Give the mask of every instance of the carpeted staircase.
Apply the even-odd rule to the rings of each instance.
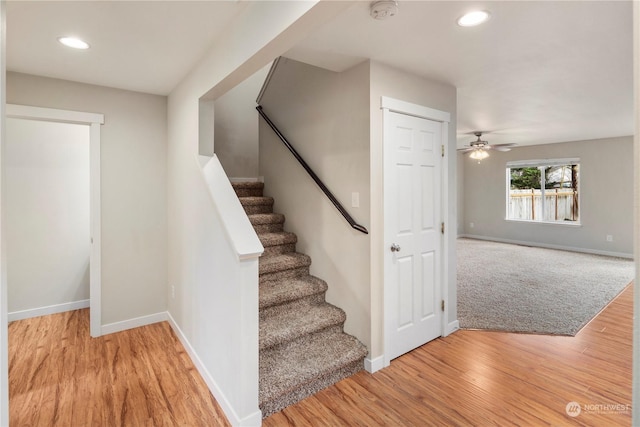
[[[283,231],[284,216],[273,212],[273,198],[263,196],[263,182],[242,182],[232,184],[265,250],[259,261],[259,403],[264,418],[304,398],[361,370],[368,349],[355,338],[342,332],[346,316],[343,310],[325,302],[326,282],[309,274],[310,256],[295,252],[297,239],[295,234]]]

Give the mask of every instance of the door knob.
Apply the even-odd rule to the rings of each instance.
[[[401,248],[398,244],[394,243],[393,243],[390,248],[391,251],[394,252],[398,252],[402,249]]]

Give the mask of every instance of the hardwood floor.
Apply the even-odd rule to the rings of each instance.
[[[633,289],[629,287],[575,337],[546,336],[476,331],[459,331],[444,339],[438,339],[395,360],[391,366],[372,375],[363,371],[264,420],[264,426],[438,426],[539,425],[630,426]],[[89,319],[87,309],[72,312],[15,322],[10,325],[10,408],[11,426],[220,426],[229,424],[166,322],[94,339],[89,338]],[[581,413],[574,417],[567,416],[567,404],[574,401],[580,404]]]
[[[380,426],[490,426],[494,425],[553,426],[579,425],[586,426],[631,426],[631,391],[633,290],[629,285],[624,292],[574,337],[547,336],[478,331],[459,331],[444,339],[438,339],[396,359],[390,366],[372,375],[363,371],[266,419],[263,426]],[[567,405],[574,401],[580,404],[580,413],[574,417],[567,416]]]
[[[66,427],[105,426],[219,426],[229,425],[223,413],[215,401],[180,343],[166,322],[109,335],[94,339],[90,338],[88,309],[12,322],[9,327],[10,426],[62,426]]]

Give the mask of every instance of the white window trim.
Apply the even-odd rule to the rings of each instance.
[[[506,163],[506,168],[538,167],[543,166],[554,166],[570,164],[576,164],[580,163],[580,158],[561,158],[559,159],[538,159],[532,160],[510,161]]]

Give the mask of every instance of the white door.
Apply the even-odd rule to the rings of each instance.
[[[441,146],[441,123],[421,118],[387,111],[385,118],[384,157],[385,255],[385,322],[386,326],[385,353],[387,362],[441,335],[442,328],[441,293]]]

